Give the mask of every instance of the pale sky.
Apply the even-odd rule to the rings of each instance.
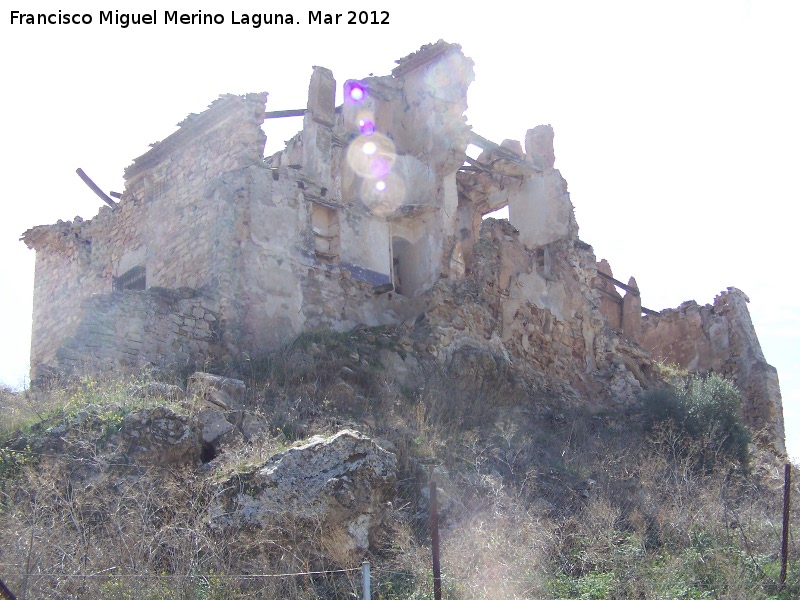
[[[482,135],[498,142],[506,138],[522,140],[527,129],[545,122],[555,127],[556,166],[567,180],[583,240],[593,245],[598,258],[608,259],[618,280],[636,276],[645,306],[658,311],[691,299],[705,305],[729,285],[748,293],[751,313],[767,360],[779,370],[790,454],[800,456],[800,305],[796,266],[800,149],[800,3],[732,0],[721,2],[513,2],[502,0],[488,3],[396,1],[310,2],[288,0],[216,3],[207,2],[37,2],[14,0],[5,7],[0,32],[3,131],[2,168],[6,199],[0,224],[0,307],[4,322],[0,354],[0,381],[17,386],[25,383],[28,367],[34,253],[17,240],[30,226],[95,215],[102,203],[74,174],[79,166],[105,191],[122,191],[122,170],[154,142],[168,136],[188,113],[200,112],[221,93],[270,92],[267,110],[304,108],[312,64],[331,68],[338,80],[390,73],[395,60],[441,38],[460,45],[475,62],[476,78],[469,91],[468,122]],[[389,25],[310,25],[307,11],[325,8],[347,14],[347,10],[389,11]],[[92,25],[10,26],[10,12],[54,12],[91,13]],[[301,24],[254,27],[232,24],[231,10],[241,13],[291,12]],[[157,8],[159,24],[122,27],[99,23],[99,10],[150,12]],[[170,25],[163,23],[163,11],[222,13],[227,23],[213,26]],[[277,151],[301,126],[301,120],[266,121],[267,153]]]

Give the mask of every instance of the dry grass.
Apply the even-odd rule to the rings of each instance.
[[[249,361],[226,374],[247,378],[250,406],[269,420],[269,432],[259,440],[227,449],[215,470],[138,468],[105,465],[107,431],[81,413],[107,415],[161,402],[158,398],[134,398],[129,382],[80,380],[25,395],[2,391],[4,455],[0,475],[0,573],[20,598],[106,598],[229,599],[240,598],[359,598],[360,572],[267,579],[256,575],[357,568],[321,523],[314,529],[286,520],[267,529],[229,531],[208,526],[215,485],[298,439],[350,425],[386,442],[398,455],[401,472],[392,517],[385,525],[383,536],[367,554],[373,569],[373,599],[432,599],[425,487],[433,473],[441,489],[442,564],[446,598],[453,600],[500,598],[788,598],[800,596],[799,547],[791,539],[788,589],[778,592],[782,467],[771,454],[756,454],[749,474],[722,460],[711,469],[697,469],[697,448],[677,429],[662,426],[648,435],[628,413],[582,414],[561,405],[530,382],[516,378],[498,358],[466,352],[444,366],[422,360],[415,385],[401,385],[376,361],[376,346],[392,348],[392,333],[370,331],[357,335],[312,336],[263,359]],[[56,458],[20,453],[9,459],[8,440],[35,442],[42,429],[69,422],[71,448]],[[792,523],[799,523],[795,487]]]

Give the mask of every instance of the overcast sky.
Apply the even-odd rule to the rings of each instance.
[[[168,136],[188,113],[203,111],[219,94],[269,91],[268,110],[304,108],[312,64],[331,68],[338,80],[390,73],[395,60],[441,38],[459,44],[475,62],[476,79],[469,91],[468,121],[483,137],[524,139],[525,130],[541,123],[553,124],[557,167],[567,179],[583,240],[593,245],[598,258],[608,258],[618,280],[636,276],[645,307],[658,310],[692,299],[705,305],[729,285],[743,289],[751,299],[750,308],[767,360],[779,369],[790,453],[800,457],[800,307],[796,261],[800,150],[800,34],[800,3],[732,0],[721,2],[496,2],[481,3],[379,0],[347,2],[228,2],[224,11],[212,2],[11,2],[5,9],[0,39],[2,53],[3,185],[5,199],[0,227],[3,335],[0,345],[0,381],[18,386],[27,378],[34,255],[17,238],[34,225],[94,216],[102,203],[74,174],[80,166],[106,191],[123,191],[122,170],[154,142]],[[11,25],[11,11],[42,13],[59,11],[92,15],[91,25]],[[156,8],[158,24],[127,27],[99,23],[100,10],[152,12]],[[221,13],[224,25],[200,26],[164,24],[164,11]],[[302,124],[299,119],[266,122],[267,153],[278,151]],[[255,27],[231,23],[264,10],[291,13],[299,24]],[[350,10],[388,11],[389,25],[346,25]],[[342,14],[341,25],[309,25],[308,12],[326,7]]]

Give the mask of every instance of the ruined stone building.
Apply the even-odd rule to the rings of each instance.
[[[336,80],[329,69],[314,67],[301,131],[277,154],[264,158],[264,119],[282,115],[266,111],[267,93],[220,97],[202,114],[190,114],[177,131],[137,158],[125,171],[126,188],[116,204],[102,208],[95,218],[33,227],[22,240],[37,251],[31,360],[33,378],[52,369],[142,366],[182,367],[255,355],[274,348],[306,330],[323,327],[338,330],[418,320],[423,313],[432,339],[429,350],[443,359],[456,348],[468,345],[492,350],[562,382],[567,394],[625,402],[652,384],[656,360],[673,361],[692,369],[718,371],[734,379],[745,394],[745,419],[783,450],[782,408],[776,372],[763,358],[742,294],[733,287],[705,308],[692,303],[643,317],[637,282],[617,282],[607,262],[597,263],[591,246],[580,239],[566,183],[554,165],[553,129],[545,125],[528,130],[524,142],[491,143],[471,130],[464,115],[473,62],[456,46],[439,41],[401,59],[391,75],[344,81],[344,105],[335,106]],[[507,205],[510,221],[483,220],[484,215]],[[465,154],[470,143],[484,150],[476,160]]]

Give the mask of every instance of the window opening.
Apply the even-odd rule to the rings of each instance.
[[[488,213],[482,215],[482,219],[492,218],[497,219],[502,219],[509,220],[509,211],[508,204],[500,208]]]
[[[331,261],[335,259],[339,256],[339,216],[337,210],[318,204],[312,203],[312,227],[314,235],[314,250],[317,257],[322,260]]]
[[[144,265],[141,265],[134,267],[119,277],[113,278],[112,287],[112,291],[135,290],[146,290],[146,269]]]
[[[398,237],[393,237],[392,242],[392,275],[395,292],[400,295],[409,296],[412,292],[414,280],[414,273],[413,271],[414,263],[412,255],[412,245],[408,240]]]

